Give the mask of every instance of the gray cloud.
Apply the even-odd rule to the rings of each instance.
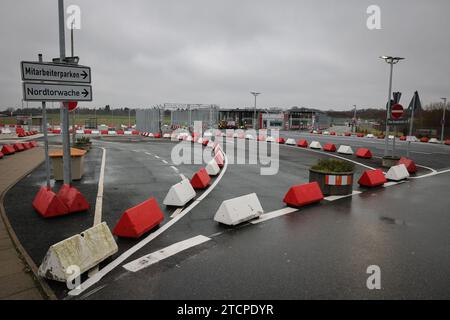
[[[317,1],[216,1],[212,0],[168,1],[108,1],[66,0],[66,5],[77,4],[82,8],[82,30],[75,32],[75,53],[81,57],[81,63],[92,67],[93,75],[94,102],[87,105],[120,107],[124,106],[141,107],[167,102],[194,103],[215,103],[225,107],[252,105],[252,99],[248,91],[257,90],[263,93],[259,99],[259,105],[287,107],[295,105],[325,109],[347,109],[356,104],[361,107],[378,107],[385,104],[387,94],[388,66],[377,57],[383,54],[401,55],[408,58],[395,67],[394,89],[404,93],[403,104],[408,103],[413,91],[419,90],[424,103],[438,101],[441,96],[450,96],[449,23],[450,2],[444,0],[438,1],[377,0]],[[57,12],[56,0],[2,0],[0,15],[1,60],[0,67],[0,108],[21,105],[21,84],[19,66],[20,60],[34,60],[40,51],[48,61],[58,55]],[[369,31],[366,27],[366,8],[372,4],[380,5],[382,12],[382,30]],[[70,46],[67,32],[67,51]]]

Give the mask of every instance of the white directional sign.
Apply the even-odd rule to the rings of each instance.
[[[24,101],[92,101],[92,87],[89,85],[61,84],[40,83],[36,83],[24,82],[23,85],[23,93]]]
[[[21,62],[22,81],[42,81],[63,82],[80,83],[87,84],[91,83],[91,71],[90,67],[75,65],[54,64],[50,63],[28,62]]]

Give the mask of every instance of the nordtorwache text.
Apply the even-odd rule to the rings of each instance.
[[[47,88],[45,89],[39,89],[27,88],[27,95],[32,96],[64,96],[69,97],[69,96],[73,97],[77,97],[81,96],[81,92],[82,91],[70,89],[72,90],[52,90]]]

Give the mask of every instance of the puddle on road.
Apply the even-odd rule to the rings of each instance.
[[[389,217],[382,216],[381,218],[380,216],[380,220],[389,224],[393,224],[406,226],[408,225],[406,221],[399,219],[397,219]]]

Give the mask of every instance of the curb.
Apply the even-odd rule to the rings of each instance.
[[[10,223],[8,218],[7,218],[3,203],[6,193],[21,180],[35,170],[39,166],[45,161],[43,160],[37,162],[32,168],[19,177],[3,191],[0,195],[0,214],[3,221],[5,225],[7,231],[14,245],[19,257],[25,264],[28,269],[32,271],[32,277],[36,284],[38,289],[42,294],[44,299],[51,300],[57,300],[57,298],[53,291],[46,282],[41,279],[38,275],[38,269],[34,262],[21,244]]]

